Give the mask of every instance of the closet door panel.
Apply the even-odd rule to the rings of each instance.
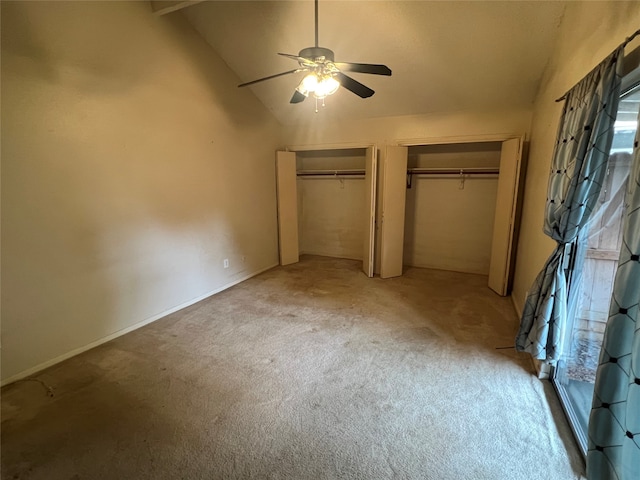
[[[507,295],[509,287],[509,274],[511,267],[512,255],[514,243],[516,204],[518,196],[518,188],[521,172],[522,138],[513,138],[503,142],[501,150],[500,167],[492,243],[488,285],[494,291],[502,296]]]
[[[377,169],[376,147],[370,147],[366,149],[365,168],[365,213],[367,217],[365,224],[365,234],[363,250],[363,272],[369,277],[374,277],[375,239],[375,216]]]
[[[291,152],[277,151],[276,156],[277,207],[278,219],[279,248],[280,266],[299,262],[298,218],[296,164],[296,156],[295,152]]]
[[[406,192],[408,147],[387,146],[385,152],[383,170],[382,193],[381,242],[381,257],[380,274],[383,279],[403,275],[403,252]]]

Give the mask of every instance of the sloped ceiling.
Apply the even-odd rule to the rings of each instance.
[[[377,91],[373,97],[364,100],[343,89],[327,99],[326,107],[316,114],[312,98],[293,106],[289,101],[303,73],[288,75],[248,87],[283,125],[310,121],[315,114],[338,120],[354,120],[373,117],[471,111],[529,108],[533,103],[545,66],[554,46],[566,2],[552,1],[451,1],[319,1],[319,45],[334,50],[337,61],[387,64],[394,73],[389,77],[353,73],[349,75]],[[298,66],[295,61],[279,56],[277,52],[297,54],[301,49],[314,45],[314,3],[310,0],[292,1],[207,1],[185,8],[181,12],[237,75],[239,83],[294,69]]]

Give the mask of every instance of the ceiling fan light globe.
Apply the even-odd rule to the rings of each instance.
[[[319,99],[325,98],[325,97],[333,94],[337,91],[341,84],[332,76],[327,76],[318,82],[317,86],[314,92],[314,96]]]
[[[300,85],[301,93],[307,94],[311,92],[315,92],[319,84],[318,79],[316,75],[312,73],[306,76],[302,81]]]

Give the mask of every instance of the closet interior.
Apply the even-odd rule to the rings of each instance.
[[[488,275],[491,256],[491,249],[500,165],[501,142],[481,142],[456,144],[422,145],[408,147],[406,203],[405,211],[403,263],[408,266],[437,269]]]
[[[369,276],[373,276],[376,161],[375,147],[362,148],[325,149],[290,152],[278,152],[277,159],[279,217],[281,253],[281,264],[294,263],[300,254],[308,254],[363,260],[363,270]],[[289,239],[283,253],[282,239],[288,235]]]
[[[308,254],[362,260],[366,216],[365,209],[365,149],[345,149],[339,150],[305,151],[296,153],[297,179],[297,194],[299,245],[300,254]]]
[[[380,274],[383,279],[402,275],[404,265],[488,275],[488,287],[500,295],[508,295],[513,274],[513,260],[517,234],[521,192],[524,170],[521,166],[523,137],[508,137],[454,142],[436,142],[386,147],[381,167],[382,175]]]

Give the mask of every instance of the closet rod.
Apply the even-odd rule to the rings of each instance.
[[[463,168],[459,169],[443,168],[411,168],[407,170],[407,181],[406,185],[408,189],[412,189],[412,183],[413,175],[458,175],[461,179],[463,185],[464,183],[464,179],[470,175],[499,175],[499,170],[494,168]]]
[[[500,170],[491,168],[465,168],[459,169],[441,168],[443,169],[435,168],[412,168],[407,170],[407,174],[411,175],[415,174],[420,175],[429,175],[427,174],[436,175],[498,175]]]
[[[346,176],[365,175],[365,170],[301,170],[296,172],[296,176]]]
[[[499,169],[475,168],[451,169],[441,168],[443,169],[433,168],[429,169],[423,168],[414,168],[406,170],[408,175],[478,175],[495,175],[499,174]],[[296,172],[296,176],[337,176],[360,175],[365,175],[365,170],[301,170]]]

